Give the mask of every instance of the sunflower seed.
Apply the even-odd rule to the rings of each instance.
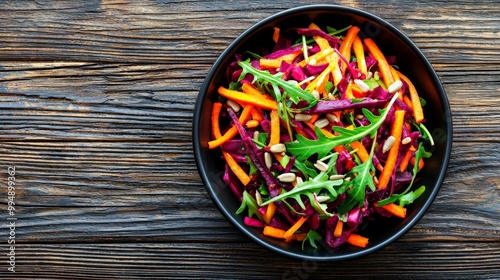
[[[253,139],[254,141],[258,141],[260,133],[258,132],[260,131],[255,131],[253,135]]]
[[[383,146],[382,152],[385,153],[391,148],[395,141],[395,137],[391,135],[391,136],[388,137]]]
[[[329,120],[325,118],[321,118],[323,119],[319,119],[313,124],[317,127],[322,128],[326,127],[329,123]]]
[[[359,88],[363,93],[365,93],[369,91],[369,87],[364,81],[357,79],[355,79],[354,82]]]
[[[264,156],[265,164],[268,169],[270,169],[272,165],[272,158],[270,153],[266,152],[265,151]]]
[[[236,102],[232,100],[228,100],[227,103],[227,105],[231,107],[231,109],[235,112],[239,112],[241,108],[241,106]]]
[[[298,121],[309,121],[312,117],[311,115],[303,114],[296,114],[295,116],[295,120]]]
[[[297,176],[293,173],[284,173],[278,176],[277,175],[277,179],[282,182],[286,182],[290,183],[294,181],[295,181],[296,177]]]
[[[296,186],[299,186],[303,184],[303,180],[302,177],[296,177]]]
[[[318,91],[317,90],[313,90],[311,93],[315,98],[319,100],[320,99],[320,95]]]
[[[342,174],[338,174],[336,175],[331,175],[329,178],[329,180],[335,180],[344,179],[345,177],[346,176]]]
[[[318,203],[326,202],[327,201],[331,199],[329,196],[317,196],[316,199]]]
[[[314,165],[318,170],[322,172],[326,172],[328,169],[329,168],[327,164],[323,162],[318,160]]]
[[[330,113],[328,113],[327,112],[326,117],[330,122],[337,123],[338,121],[338,120],[337,116],[334,115]]]
[[[395,81],[394,83],[389,86],[387,91],[390,93],[394,93],[400,89],[401,89],[402,85],[403,85],[401,81]]]
[[[369,71],[366,76],[366,78],[367,80],[372,78],[373,77],[373,73],[370,71]]]
[[[270,151],[273,153],[281,153],[286,151],[286,146],[284,144],[280,143],[276,144],[275,144],[270,147]]]
[[[364,118],[364,115],[360,114],[357,114],[356,117],[356,119],[361,120]]]
[[[261,194],[260,194],[258,190],[257,192],[256,190],[255,195],[256,202],[259,207],[261,206],[263,202]]]
[[[375,176],[373,176],[373,179],[374,183],[378,185],[379,183],[379,181],[377,177]]]
[[[405,137],[401,142],[404,146],[405,145],[411,142],[412,141],[411,137],[407,136],[409,137]]]

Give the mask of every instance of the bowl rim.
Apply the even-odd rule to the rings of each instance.
[[[412,228],[423,216],[433,202],[439,191],[446,175],[447,169],[449,163],[452,145],[452,119],[450,105],[444,88],[437,74],[431,64],[417,46],[404,33],[387,21],[376,15],[353,7],[331,4],[316,4],[312,5],[305,5],[287,9],[269,16],[254,24],[234,39],[218,57],[209,71],[199,91],[194,110],[192,131],[194,155],[198,171],[207,191],[219,210],[238,230],[261,246],[269,250],[294,259],[309,261],[338,261],[356,258],[373,253],[385,247],[398,239]],[[438,94],[445,112],[444,118],[446,123],[446,141],[443,154],[443,163],[439,169],[439,174],[431,193],[421,208],[417,209],[417,214],[402,227],[388,238],[373,246],[362,248],[358,251],[346,253],[341,255],[317,256],[296,253],[288,251],[269,243],[251,232],[234,218],[235,213],[230,213],[218,198],[207,175],[205,168],[201,160],[202,149],[200,144],[200,137],[199,133],[202,103],[207,93],[210,82],[225,57],[229,54],[249,35],[261,27],[282,17],[304,12],[318,10],[328,10],[334,12],[343,12],[357,15],[382,25],[399,38],[408,46],[423,63],[437,89]]]

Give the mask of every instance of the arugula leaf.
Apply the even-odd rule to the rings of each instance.
[[[414,191],[408,193],[404,195],[399,198],[399,205],[402,207],[406,206],[405,205],[413,203],[414,199],[415,200],[421,195],[425,192],[425,186],[421,186],[421,187]]]
[[[236,214],[238,214],[242,213],[245,209],[246,208],[248,208],[248,217],[251,217],[255,215],[257,216],[259,220],[263,221],[263,218],[261,214],[258,210],[259,207],[253,197],[245,190],[243,193],[241,206],[237,209]]]
[[[304,163],[298,160],[297,159],[294,163],[294,166],[306,176],[308,176],[312,178],[316,177],[318,174],[314,168],[311,168],[309,167]]]
[[[381,206],[386,205],[400,200],[400,204],[408,204],[412,202],[426,190],[424,185],[411,194],[411,196],[409,192],[408,197],[403,198],[403,202],[401,199],[411,188],[413,184],[417,174],[418,170],[418,163],[421,158],[428,158],[432,156],[432,153],[427,152],[424,147],[422,142],[420,143],[418,148],[415,154],[415,164],[412,171],[412,178],[410,184],[404,192],[400,194],[394,194],[387,198],[379,201],[376,205]],[[411,202],[407,202],[414,196],[415,196]],[[424,186],[423,190],[420,189]]]
[[[315,248],[317,248],[316,241],[318,241],[322,240],[322,235],[317,232],[318,231],[313,230],[309,230],[309,231],[306,236],[302,243],[302,250],[304,250],[304,246],[307,240],[308,242],[309,240],[310,245]]]
[[[302,89],[295,84],[284,80],[280,77],[284,74],[282,73],[277,73],[273,75],[268,72],[270,71],[264,71],[256,69],[251,65],[249,60],[238,62],[238,63],[243,70],[240,77],[240,81],[247,74],[252,74],[256,80],[262,80],[271,83],[275,87],[279,87],[283,89],[289,96],[292,101],[297,104],[301,99],[309,103],[308,107],[303,109],[308,109],[315,105],[318,101],[311,93]],[[281,101],[278,97],[275,101]],[[276,94],[276,88],[275,91]]]
[[[329,176],[324,173],[320,173],[317,177],[304,182],[299,186],[297,186],[291,190],[283,193],[263,203],[262,206],[266,205],[272,202],[289,198],[295,199],[301,208],[304,209],[306,208],[300,196],[301,194],[307,195],[310,193],[318,193],[322,190],[325,189],[330,193],[332,197],[337,197],[337,193],[333,187],[337,186],[342,184],[342,180],[329,180]]]
[[[300,161],[307,159],[314,154],[318,154],[319,159],[323,157],[331,151],[336,146],[348,144],[363,138],[367,135],[371,135],[372,138],[384,121],[398,94],[395,94],[385,109],[379,110],[380,115],[376,116],[364,107],[363,109],[363,113],[370,122],[370,125],[357,127],[352,130],[349,130],[345,128],[334,126],[332,129],[341,135],[331,138],[324,135],[318,127],[315,128],[315,132],[317,136],[318,140],[310,140],[299,134],[297,137],[298,142],[291,142],[285,143],[288,152],[295,156]]]
[[[372,160],[375,146],[375,140],[372,145],[369,157],[365,162],[352,168],[350,172],[356,175],[355,176],[351,183],[352,188],[347,192],[347,196],[345,200],[339,205],[338,209],[338,213],[341,214],[347,213],[349,211],[357,205],[363,205],[365,200],[366,189],[367,185],[373,192],[376,188],[374,184],[372,175],[370,174],[375,174],[375,167]]]
[[[249,171],[249,175],[253,175],[257,173],[258,171],[257,167],[255,165],[248,155],[245,156],[245,157],[247,160],[248,164],[250,168]]]

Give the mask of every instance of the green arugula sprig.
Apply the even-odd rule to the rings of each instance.
[[[240,214],[241,213],[247,208],[247,217],[251,217],[255,215],[259,220],[263,221],[263,219],[262,214],[258,211],[259,207],[254,198],[245,190],[243,193],[242,198],[242,202],[239,208],[237,209],[236,214]]]
[[[331,127],[335,131],[341,135],[333,137],[328,137],[322,133],[320,129],[316,127],[315,132],[317,136],[318,140],[309,140],[301,135],[297,135],[298,142],[291,142],[285,143],[288,152],[295,156],[300,161],[304,160],[317,153],[319,158],[321,158],[328,154],[336,146],[348,144],[363,138],[367,135],[371,135],[372,138],[382,124],[385,120],[389,111],[396,99],[398,94],[396,93],[385,109],[379,110],[380,115],[376,116],[367,109],[363,108],[363,113],[370,122],[370,125],[357,127],[351,130],[341,127]]]
[[[376,187],[373,181],[373,174],[375,174],[375,167],[372,160],[374,152],[375,145],[376,141],[373,141],[369,157],[365,162],[352,168],[350,172],[354,177],[350,182],[348,186],[347,196],[345,200],[339,205],[338,210],[339,215],[343,215],[352,209],[357,205],[364,205],[366,190],[367,185],[371,191],[375,191]],[[372,137],[375,139],[376,135]]]

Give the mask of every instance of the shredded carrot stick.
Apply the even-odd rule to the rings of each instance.
[[[331,72],[334,85],[337,86],[343,78],[343,77],[340,66],[339,65],[340,56],[335,52],[330,55],[330,59],[329,66],[331,68]]]
[[[406,94],[403,98],[404,103],[409,107],[413,109],[413,105],[410,98],[409,98]]]
[[[294,235],[293,233],[292,239],[296,241],[302,241],[306,238],[307,234],[308,233],[295,233]]]
[[[424,162],[422,158],[420,158],[418,166],[418,171],[420,171],[424,166]],[[412,157],[410,161],[410,162],[414,167],[415,165],[415,157]]]
[[[406,76],[399,72],[398,73],[399,75],[402,80],[407,83],[410,95],[415,121],[418,124],[420,124],[424,118],[423,110],[421,105],[420,98],[415,87],[411,82]]]
[[[348,29],[346,36],[344,38],[342,43],[339,48],[340,53],[346,58],[349,63],[351,56],[351,50],[352,44],[358,33],[360,29],[357,26],[353,26]],[[344,61],[342,65],[342,74],[344,74],[347,68],[347,66]]]
[[[364,48],[361,40],[359,36],[356,36],[353,42],[353,46],[352,47],[354,51],[357,62],[358,68],[363,74],[367,75],[367,67],[365,57]]]
[[[391,204],[388,204],[380,207],[382,208],[394,215],[401,218],[405,218],[406,216],[406,208],[400,206],[393,203],[389,203]]]
[[[402,159],[399,166],[400,172],[404,172],[406,170],[411,158],[412,152],[411,147],[406,153]]]
[[[242,87],[242,91],[245,93],[252,95],[260,99],[260,98],[264,98],[270,100],[274,100],[272,97],[267,94],[262,93],[262,92],[253,85],[249,83],[243,83]]]
[[[233,90],[227,89],[221,86],[218,90],[219,94],[222,96],[235,101],[246,104],[251,104],[257,107],[269,110],[277,110],[278,108],[277,102],[263,98],[257,98],[256,96],[237,91]]]
[[[330,47],[330,48],[320,51],[310,56],[308,60],[303,60],[297,64],[298,66],[302,67],[306,66],[309,62],[314,61],[318,62],[334,52],[333,48]]]
[[[259,63],[260,67],[268,69],[275,69],[280,67],[282,62],[284,61],[288,63],[291,63],[302,51],[303,50],[299,50],[292,53],[284,55],[280,57],[273,59],[260,58]]]
[[[353,233],[353,234],[350,235],[346,241],[350,244],[358,247],[365,248],[368,243],[368,238],[358,235]]]
[[[222,107],[222,103],[218,102],[216,102],[213,104],[211,120],[212,122],[212,132],[215,138],[219,138],[223,135],[221,135],[219,118],[221,109]]]
[[[394,67],[390,66],[391,74],[393,77],[394,82],[398,81],[402,81],[401,80],[397,71]],[[398,94],[398,98],[401,100],[404,100],[404,98],[403,94],[402,89],[400,89],[396,92],[400,93]],[[388,86],[390,86],[389,84]]]
[[[270,114],[271,132],[269,144],[268,146],[271,146],[280,143],[280,119],[277,110],[274,110],[270,112]]]
[[[343,227],[343,222],[340,220],[338,220],[336,226],[334,230],[333,236],[338,238],[339,237],[342,235]]]
[[[357,154],[363,163],[367,161],[369,158],[369,154],[365,147],[364,146],[360,141],[355,141],[350,144],[351,148],[355,149]]]
[[[331,47],[327,39],[324,38],[319,36],[313,36],[313,38],[320,48],[321,50],[325,50],[326,49],[331,48]],[[320,29],[316,24],[312,23],[309,26],[310,29],[320,30]]]
[[[226,161],[230,168],[236,176],[242,183],[245,186],[249,183],[251,179],[250,178],[246,173],[238,164],[230,154],[226,152],[223,152],[223,155]]]
[[[251,112],[251,117],[252,119],[257,121],[260,122],[263,120],[262,112],[261,112],[260,108],[254,108]]]
[[[263,216],[263,218],[267,225],[268,224],[269,224],[271,220],[275,213],[276,209],[276,207],[274,203],[272,202],[268,204],[267,209]]]
[[[291,237],[303,224],[307,219],[307,217],[303,217],[299,218],[295,223],[295,224],[290,227],[285,233],[283,236],[283,238],[287,239]]]
[[[349,99],[353,99],[354,97],[352,90],[352,85],[353,84],[349,83],[346,89],[345,96],[345,97]]]
[[[395,118],[391,130],[391,134],[395,139],[394,143],[390,149],[384,168],[379,178],[379,184],[376,186],[380,189],[386,187],[390,179],[395,166],[398,155],[401,138],[402,131],[404,123],[404,119],[405,111],[403,110],[397,110],[395,113]]]
[[[263,232],[264,235],[271,237],[282,239],[284,234],[285,234],[285,231],[281,229],[276,228],[269,226],[265,226]]]
[[[229,130],[227,130],[225,134],[220,137],[208,142],[209,149],[213,149],[225,143],[230,140],[238,134],[238,130],[237,130],[236,126],[233,125]],[[242,123],[246,123],[249,119],[251,115],[251,111],[253,110],[254,106],[249,104],[247,104],[244,108],[238,120]]]
[[[382,75],[383,80],[386,86],[387,87],[388,87],[394,83],[394,80],[392,76],[390,68],[391,68],[382,52],[371,38],[366,38],[362,41],[366,44],[365,45],[374,58],[377,60],[379,69]]]
[[[273,37],[273,41],[276,43],[278,42],[280,34],[280,28],[276,27],[274,27]]]

